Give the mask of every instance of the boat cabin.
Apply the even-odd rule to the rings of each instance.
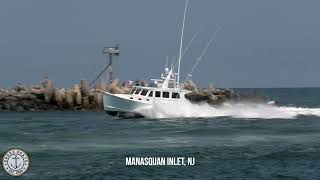
[[[134,87],[130,93],[130,95],[138,95],[153,98],[157,98],[180,99],[180,94],[179,92],[167,91],[164,89],[159,89],[153,88],[151,89],[135,87],[135,89]]]

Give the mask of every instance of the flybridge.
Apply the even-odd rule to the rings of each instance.
[[[179,89],[178,82],[177,76],[178,78],[177,73],[174,72],[172,68],[172,66],[170,70],[166,66],[164,74],[161,74],[161,79],[152,79],[150,80],[154,81],[155,86],[161,88],[165,88],[163,89],[170,88]]]

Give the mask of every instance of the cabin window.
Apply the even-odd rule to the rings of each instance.
[[[155,93],[155,97],[160,97],[161,96],[161,92],[160,91],[156,91]]]
[[[179,93],[174,93],[173,91],[172,96],[172,98],[179,99],[180,97]]]
[[[148,96],[151,97],[153,97],[153,91],[150,91]]]
[[[141,91],[141,89],[137,89],[135,92],[135,94],[139,94]]]
[[[149,90],[143,89],[141,93],[142,96],[147,96],[145,95],[149,92],[147,91]]]
[[[134,88],[133,88],[130,93],[131,94],[133,94],[136,89]]]
[[[162,97],[165,98],[169,98],[169,92],[163,92]]]

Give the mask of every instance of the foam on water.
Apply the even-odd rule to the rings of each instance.
[[[186,100],[187,101],[176,103],[177,102],[164,103],[158,102],[154,103],[152,107],[141,109],[137,109],[136,111],[149,118],[168,118],[191,117],[218,117],[227,116],[237,118],[254,118],[271,119],[276,118],[287,119],[291,119],[295,118],[300,115],[320,116],[320,108],[306,108],[298,107],[278,106],[273,104],[253,103],[248,102],[228,103],[218,106],[211,106],[208,104],[194,104]]]

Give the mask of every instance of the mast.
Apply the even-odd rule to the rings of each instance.
[[[188,0],[186,0],[184,12],[184,14],[182,28],[181,32],[180,45],[179,53],[178,66],[178,73],[177,82],[177,86],[180,90],[180,65],[182,53],[183,38],[184,34],[185,19],[186,15],[187,8],[188,2]]]

